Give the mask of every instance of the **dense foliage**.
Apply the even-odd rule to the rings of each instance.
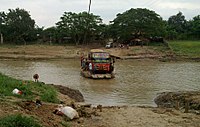
[[[188,30],[188,34],[192,36],[189,36],[195,38],[200,39],[200,15],[197,15],[199,16],[195,16],[190,22],[189,20],[190,29]]]
[[[77,45],[82,44],[105,41],[106,39],[111,38],[120,41],[125,41],[133,37],[138,38],[136,37],[142,36],[143,38],[156,37],[164,37],[165,39],[172,40],[190,39],[195,40],[200,39],[200,15],[195,16],[190,20],[188,22],[182,12],[171,16],[167,21],[163,20],[160,15],[151,10],[145,9],[140,8],[134,9],[133,8],[122,13],[117,14],[116,18],[111,21],[109,25],[103,24],[100,16],[95,15],[91,13],[89,14],[86,12],[75,13],[71,12],[66,12],[60,17],[60,21],[57,22],[55,26],[47,28],[46,29],[37,27],[34,21],[26,10],[17,8],[15,9],[9,9],[7,13],[5,12],[0,12],[0,44],[4,43],[25,44],[30,44],[30,42],[35,42],[46,43],[53,44],[51,43],[59,44],[72,43]]]
[[[140,8],[136,9],[131,9],[121,14],[118,14],[116,18],[112,21],[113,23],[110,28],[111,34],[111,36],[117,39],[119,39],[123,41],[127,39],[132,38],[132,36],[142,36],[142,35],[147,37],[152,36],[162,36],[165,34],[164,23],[161,17],[153,11],[147,10],[149,9],[143,9]]]
[[[57,27],[60,37],[70,37],[71,40],[77,44],[75,45],[81,44],[79,43],[89,42],[91,37],[100,35],[101,31],[100,32],[100,27],[102,23],[102,19],[98,16],[91,14],[93,13],[89,14],[86,12],[78,13],[78,14],[70,12],[64,12],[63,16],[60,18],[61,22],[60,20],[57,24],[56,22]]]
[[[1,32],[3,36],[5,41],[9,42],[13,42],[17,44],[26,44],[26,42],[35,40],[36,39],[35,22],[30,16],[28,12],[26,10],[17,8],[18,9],[9,9],[9,11],[8,13],[2,12],[0,14],[0,28],[1,28],[0,32]]]

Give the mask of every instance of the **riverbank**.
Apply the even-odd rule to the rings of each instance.
[[[86,46],[82,47],[72,46],[59,46],[39,45],[28,45],[22,46],[4,45],[0,47],[0,59],[23,59],[30,60],[57,59],[65,59],[80,58],[80,55],[83,54],[86,56],[88,51],[92,48],[98,48],[100,47],[92,47]],[[141,59],[145,58],[158,59],[171,59],[175,58],[175,55],[171,50],[164,46],[142,46],[144,47],[137,46],[133,46],[128,48],[114,48],[106,49],[102,47],[100,48],[102,49],[106,51],[119,58],[124,59]]]
[[[40,60],[47,59],[63,59],[74,58],[79,57],[79,51],[82,49],[74,46],[58,46],[40,45],[33,45],[19,46],[7,45],[5,46],[0,47],[0,58],[3,59],[18,59],[37,60],[42,59]]]
[[[43,60],[64,59],[79,59],[82,53],[86,56],[90,49],[95,48],[99,48],[104,50],[108,52],[112,55],[118,57],[116,58],[125,59],[154,59],[162,61],[200,61],[199,50],[196,50],[199,46],[199,42],[194,42],[194,44],[190,44],[190,52],[188,52],[187,46],[187,42],[183,43],[179,42],[170,42],[168,47],[159,44],[146,46],[140,47],[142,46],[130,46],[128,49],[127,47],[121,48],[115,48],[105,49],[104,47],[86,46],[74,46],[66,45],[68,46],[42,45],[23,45],[19,46],[13,45],[1,45],[0,48],[0,59],[10,59],[37,60]],[[194,51],[193,49],[194,47],[195,49]]]
[[[79,91],[75,90],[65,87],[57,85],[50,85],[40,82],[36,83],[32,81],[26,81],[18,80],[2,75],[0,77],[1,88],[0,105],[0,118],[11,115],[21,114],[22,116],[26,116],[34,118],[41,126],[50,126],[61,127],[65,126],[70,127],[144,127],[148,126],[152,127],[169,126],[190,126],[197,127],[200,125],[199,104],[200,92],[192,92],[184,93],[184,92],[165,94],[160,94],[157,99],[156,103],[158,103],[159,107],[135,106],[115,106],[105,107],[100,105],[93,107],[89,104],[83,104],[84,99],[82,95]],[[78,119],[70,120],[67,117],[58,115],[54,113],[55,110],[60,104],[72,107],[78,111],[80,117]],[[187,102],[197,102],[189,106],[188,114],[183,112],[185,112],[184,101],[185,99],[192,100]],[[50,91],[49,87],[56,91],[56,96],[54,97],[52,91],[44,95],[49,97],[48,99],[43,101],[41,97],[43,97],[44,91]],[[22,95],[13,95],[11,91],[16,87],[20,90],[22,90]],[[179,110],[174,108],[174,97],[180,104]],[[56,100],[60,100],[52,103],[52,98],[57,98]],[[39,106],[37,100],[40,100]],[[169,106],[165,106],[166,102]],[[197,106],[195,108],[194,104]]]
[[[12,100],[10,99],[0,103],[1,107],[0,112],[0,118],[13,114],[21,114],[22,116],[26,116],[31,117],[37,120],[39,125],[46,127],[61,127],[65,126],[70,127],[151,127],[170,126],[168,127],[175,126],[173,127],[179,126],[183,126],[198,127],[200,124],[200,117],[198,114],[190,113],[184,113],[180,111],[176,110],[172,108],[165,108],[143,107],[131,107],[127,106],[119,107],[103,107],[101,110],[96,108],[90,108],[86,107],[81,109],[82,114],[78,119],[70,120],[63,116],[57,115],[53,113],[58,106],[58,104],[47,103],[43,103],[41,107],[36,107],[34,102],[20,101],[20,100],[13,102],[8,102]]]

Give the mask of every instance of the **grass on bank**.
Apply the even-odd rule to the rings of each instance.
[[[150,49],[152,49],[156,51],[163,52],[169,51],[169,47],[162,43],[154,42],[149,44]]]
[[[0,127],[41,127],[43,126],[39,125],[37,121],[36,121],[31,117],[23,116],[19,114],[15,115],[12,115],[0,118]]]
[[[0,73],[0,97],[10,96],[14,96],[20,98],[29,100],[33,100],[34,98],[39,96],[41,100],[42,101],[47,102],[58,103],[59,101],[57,97],[57,93],[56,89],[52,86],[48,85],[45,84],[40,82],[24,81],[15,79],[7,76]],[[22,91],[23,94],[21,95],[17,95],[12,93],[12,91],[16,88],[21,91]]]
[[[189,57],[194,58],[200,58],[200,41],[170,41],[169,44],[171,48],[175,53],[176,55]]]

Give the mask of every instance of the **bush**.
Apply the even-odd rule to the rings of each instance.
[[[33,118],[24,116],[17,114],[19,115],[13,115],[7,116],[3,118],[0,119],[0,127],[43,127],[37,123]]]

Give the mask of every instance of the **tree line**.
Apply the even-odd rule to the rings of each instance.
[[[155,12],[151,10],[144,8],[133,8],[122,13],[117,14],[115,19],[108,24],[103,24],[101,17],[92,13],[88,14],[87,12],[74,13],[72,12],[65,12],[60,18],[56,25],[48,28],[40,27],[35,24],[35,20],[31,18],[31,15],[24,9],[15,8],[17,9],[9,9],[8,12],[0,11],[0,33],[1,43],[26,44],[37,43],[35,42],[61,44],[72,43],[77,45],[82,44],[105,41],[107,39],[111,38],[118,42],[122,42],[130,40],[132,38],[139,38],[162,37],[168,40],[187,40],[185,39],[195,40],[200,39],[200,15],[195,16],[190,20],[186,20],[182,12],[171,16],[168,20],[163,20],[161,16]]]

